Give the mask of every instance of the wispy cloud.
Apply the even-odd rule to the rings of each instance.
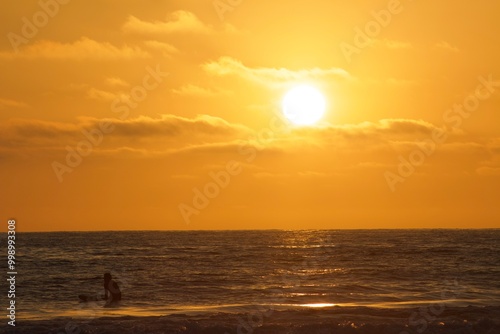
[[[119,87],[123,88],[125,87],[129,87],[129,83],[122,79],[118,77],[107,77],[105,80],[106,84],[112,87]]]
[[[442,41],[435,44],[435,46],[436,48],[444,50],[455,53],[460,51],[458,47],[454,46],[449,43],[445,41]]]
[[[19,52],[0,52],[0,58],[7,59],[38,59],[71,60],[107,60],[126,59],[145,58],[150,57],[149,53],[137,47],[125,46],[118,47],[107,42],[100,42],[84,37],[83,37],[76,41],[71,43],[63,43],[47,40],[43,40],[33,44],[28,45],[20,49]]]
[[[237,124],[232,124],[220,118],[204,115],[200,115],[194,118],[188,118],[172,115],[162,115],[156,118],[142,116],[137,118],[125,120],[113,119],[80,118],[78,123],[70,123],[52,122],[30,119],[12,119],[0,124],[0,131],[3,135],[0,145],[7,148],[12,146],[35,147],[45,146],[49,144],[54,147],[62,145],[62,147],[86,138],[82,132],[100,129],[100,122],[106,122],[112,130],[107,136],[114,139],[114,145],[122,146],[124,141],[140,147],[143,143],[136,140],[158,140],[160,144],[166,138],[176,139],[182,138],[182,143],[186,145],[191,142],[213,142],[231,140],[242,138],[250,132],[247,127]]]
[[[261,157],[254,162],[259,166],[269,158],[279,156],[282,161],[309,156],[337,161],[336,167],[323,169],[287,170],[283,173],[297,173],[289,177],[314,178],[328,177],[330,172],[347,168],[379,171],[382,167],[393,166],[398,163],[397,154],[408,154],[419,147],[428,145],[433,132],[441,130],[438,126],[422,120],[402,119],[386,119],[375,122],[365,122],[357,124],[335,125],[313,128],[296,128],[286,132],[275,133],[267,140],[258,139],[258,132],[239,124],[231,123],[221,118],[205,115],[189,118],[172,115],[162,115],[158,117],[140,117],[126,120],[114,119],[81,118],[75,123],[59,123],[28,119],[12,119],[0,124],[0,151],[3,157],[13,157],[25,154],[60,156],[68,145],[75,147],[83,140],[88,140],[85,133],[95,133],[104,120],[113,130],[103,136],[102,144],[93,149],[98,156],[121,155],[143,157],[178,155],[191,159],[204,159],[215,155],[249,162],[250,152]],[[496,141],[475,139],[463,133],[448,133],[448,141],[434,148],[440,152],[432,162],[445,166],[449,161],[458,161],[472,172],[482,175],[496,175],[500,166],[500,154],[496,155],[499,146]],[[260,174],[256,177],[280,177],[276,175]],[[262,173],[270,171],[263,168]]]
[[[148,40],[143,42],[146,47],[154,51],[158,51],[162,53],[162,55],[168,57],[172,55],[173,54],[179,53],[178,49],[172,45],[167,43],[154,40]]]
[[[416,136],[431,136],[434,131],[440,130],[440,128],[428,122],[422,120],[406,119],[383,119],[376,122],[364,122],[356,124],[332,125],[320,128],[306,128],[293,130],[299,134],[304,134],[324,137],[339,136],[347,137],[351,139],[355,138],[371,140],[378,138],[384,138],[389,139],[393,137],[407,138],[409,135],[412,139]]]
[[[3,109],[7,107],[14,108],[24,108],[28,106],[27,104],[21,101],[14,100],[10,99],[0,98],[0,109]]]
[[[215,32],[215,29],[211,26],[204,23],[194,14],[188,11],[180,10],[172,13],[163,21],[148,21],[142,20],[134,16],[129,16],[123,27],[123,31],[127,33],[131,33],[151,35],[159,35],[166,34],[185,33],[208,34]],[[231,30],[235,28],[230,27],[225,27]]]
[[[500,167],[481,167],[477,169],[476,168],[476,173],[483,176],[500,176]]]
[[[119,97],[125,97],[126,99],[127,95],[119,89],[125,88],[128,84],[124,81],[118,78],[110,78],[105,78],[104,82],[106,83],[107,88],[104,89],[95,87],[88,84],[70,84],[69,87],[70,90],[75,91],[81,93],[84,97],[89,99],[103,101],[109,103]]]
[[[104,101],[109,102],[113,101],[114,100],[120,96],[120,93],[117,93],[104,90],[98,89],[94,87],[88,87],[86,91],[86,96],[91,99]]]
[[[244,79],[266,85],[273,85],[285,83],[292,81],[304,80],[309,79],[325,77],[333,77],[339,79],[351,79],[351,75],[346,70],[339,68],[330,68],[324,69],[315,67],[310,69],[294,70],[283,68],[269,68],[263,67],[253,68],[246,66],[241,62],[231,57],[220,57],[217,61],[213,61],[203,64],[202,67],[207,73],[219,76],[230,76],[228,75],[238,76]]]
[[[229,95],[231,93],[225,90],[219,89],[211,89],[198,86],[190,84],[182,86],[178,89],[173,89],[172,92],[177,95],[193,97],[200,97],[205,98],[219,96]]]

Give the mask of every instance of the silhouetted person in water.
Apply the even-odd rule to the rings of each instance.
[[[119,301],[121,300],[121,292],[117,283],[113,280],[112,281],[112,277],[110,273],[105,273],[104,276],[104,283],[105,295],[104,299],[107,300],[106,305],[111,305],[115,304]],[[109,291],[109,295],[110,299],[108,299],[108,293]]]

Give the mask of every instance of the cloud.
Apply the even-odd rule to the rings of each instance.
[[[203,143],[186,145],[186,146],[179,149],[175,150],[175,153],[187,155],[200,154],[210,155],[217,154],[233,154],[237,153],[240,146],[240,142],[236,140],[234,141],[230,141],[210,143]]]
[[[69,84],[69,89],[79,92],[83,92],[88,99],[103,101],[109,103],[120,97],[127,98],[126,94],[121,92],[106,90],[94,87],[87,84]],[[127,84],[127,83],[116,78],[106,78],[105,83],[115,89],[122,86]]]
[[[320,127],[304,128],[293,128],[286,131],[273,131],[269,129],[270,133],[265,139],[261,139],[257,133],[252,133],[237,144],[233,142],[217,143],[216,147],[210,144],[193,145],[185,149],[191,152],[208,152],[213,149],[220,152],[222,146],[228,146],[237,151],[239,147],[252,148],[259,152],[275,153],[308,152],[315,152],[321,155],[325,152],[336,153],[340,152],[362,154],[362,152],[371,152],[370,154],[386,153],[392,156],[396,152],[404,152],[414,150],[418,144],[427,144],[433,137],[433,133],[443,131],[440,127],[422,120],[402,119],[385,119],[375,122],[364,122],[356,124],[336,125],[329,125]],[[462,135],[458,133],[448,133],[448,139],[446,145],[447,151],[454,153],[466,152],[468,154],[474,154],[478,152],[485,152],[485,144],[477,143],[461,143],[456,141]]]
[[[461,153],[459,152],[478,153],[487,153],[488,151],[488,146],[489,145],[476,142],[471,142],[467,141],[465,142],[459,141],[455,142],[444,143],[441,149],[444,151],[454,152]]]
[[[185,85],[178,89],[173,89],[172,92],[177,95],[193,97],[200,97],[205,98],[219,96],[228,95],[231,93],[225,90],[219,89],[210,89],[201,87],[194,85],[189,84]]]
[[[433,139],[433,133],[443,131],[440,127],[422,120],[402,119],[385,119],[375,122],[364,122],[356,124],[336,125],[329,125],[320,127],[304,128],[293,128],[286,131],[273,131],[268,128],[269,133],[265,139],[259,137],[257,133],[253,133],[236,144],[232,142],[212,144],[200,144],[192,145],[184,150],[191,152],[220,152],[224,146],[230,151],[237,151],[242,147],[246,150],[254,150],[260,154],[264,152],[270,154],[301,154],[306,152],[323,155],[327,153],[331,154],[368,155],[369,161],[386,166],[390,163],[373,160],[378,156],[392,157],[396,154],[412,151],[420,145],[429,145],[429,141]],[[473,143],[465,142],[460,144],[463,134],[450,132],[446,143],[440,146],[436,145],[436,150],[443,150],[452,154],[460,154],[464,153],[471,156],[486,152],[485,143]]]
[[[130,145],[140,148],[144,145],[145,140],[155,141],[159,145],[166,143],[166,139],[170,139],[177,145],[191,145],[188,143],[215,143],[221,141],[229,141],[243,138],[251,131],[240,124],[232,124],[220,118],[204,115],[200,115],[191,119],[173,115],[162,115],[157,118],[143,116],[133,119],[123,120],[112,118],[106,119],[80,118],[78,123],[62,123],[25,119],[12,119],[0,124],[0,130],[3,135],[0,141],[0,147],[6,148],[19,147],[40,147],[44,146],[57,147],[69,145],[87,139],[85,133],[94,133],[100,129],[101,122],[107,122],[113,130],[104,136],[109,140],[108,144],[120,147]]]
[[[233,58],[225,56],[220,58],[216,61],[211,61],[202,65],[203,70],[211,75],[222,76],[236,76],[256,83],[273,87],[283,85],[287,85],[292,81],[305,81],[313,79],[330,78],[349,81],[353,83],[382,84],[401,86],[413,86],[418,85],[418,81],[393,78],[381,79],[358,78],[353,76],[348,72],[341,68],[319,68],[317,67],[308,69],[292,70],[284,68],[268,68],[264,67],[252,68],[246,66],[241,62]]]
[[[257,68],[251,68],[246,66],[236,59],[229,57],[220,57],[217,61],[213,61],[203,64],[202,67],[207,73],[218,76],[230,76],[228,75],[238,76],[246,80],[256,82],[260,84],[271,85],[286,83],[290,81],[294,81],[326,77],[333,77],[339,79],[350,79],[352,78],[346,70],[339,68],[330,68],[326,69],[316,68],[297,70],[296,71],[283,68],[267,68],[263,67]]]
[[[162,52],[162,55],[166,57],[170,57],[171,55],[179,52],[179,50],[170,44],[154,40],[148,40],[143,42],[145,46],[152,50]]]
[[[28,106],[27,104],[21,101],[18,101],[10,99],[0,98],[0,109],[3,109],[7,107],[16,108],[24,108]]]
[[[364,122],[356,124],[336,125],[332,125],[316,129],[310,128],[297,129],[293,131],[300,133],[324,137],[339,136],[347,138],[371,139],[385,137],[383,138],[403,137],[405,138],[409,136],[414,139],[416,135],[425,136],[431,136],[434,131],[440,131],[440,128],[428,122],[422,120],[404,119],[383,119],[376,122]]]
[[[491,176],[500,175],[500,138],[493,138],[488,141],[487,145],[487,149],[489,154],[488,160],[485,160],[480,163],[481,167],[476,169],[476,173],[483,176]]]
[[[124,46],[120,47],[115,46],[107,42],[98,42],[87,37],[83,37],[72,43],[63,43],[45,40],[21,48],[18,53],[12,52],[0,52],[0,58],[9,59],[43,59],[66,60],[109,60],[124,59],[147,58],[151,55],[137,47]]]
[[[236,124],[232,124],[220,118],[207,115],[201,115],[191,119],[173,115],[162,115],[158,118],[154,118],[142,116],[135,119],[127,120],[121,120],[113,119],[109,120],[116,128],[113,133],[120,136],[131,136],[135,137],[146,136],[172,136],[185,135],[194,136],[207,135],[211,136],[224,135],[236,135],[247,130],[244,126]],[[92,122],[95,123],[99,120],[93,119]]]
[[[94,87],[89,87],[86,93],[87,97],[91,99],[104,101],[108,102],[112,102],[113,101],[121,95],[119,94],[103,90],[98,89]]]
[[[493,138],[489,143],[490,152],[495,156],[498,157],[499,162],[500,160],[500,138]]]
[[[483,176],[500,176],[500,167],[481,167],[477,169],[476,168],[476,173]]]
[[[131,86],[129,84],[129,83],[122,79],[117,77],[109,77],[105,78],[105,83],[110,86],[113,87],[119,87],[123,88]]]
[[[449,43],[445,41],[442,41],[435,44],[435,46],[436,48],[444,50],[451,52],[456,53],[460,51],[458,48],[459,47],[454,46]]]
[[[128,33],[149,34],[162,34],[185,33],[194,33],[205,34],[212,33],[214,29],[199,20],[197,16],[190,12],[181,10],[173,12],[165,21],[144,21],[134,16],[129,16],[126,22],[123,26],[123,30]]]
[[[212,159],[217,156],[244,161],[255,155],[256,159],[250,164],[264,167],[269,159],[276,161],[276,157],[284,163],[290,159],[324,159],[337,162],[334,170],[345,168],[378,170],[398,163],[398,155],[406,155],[422,145],[428,145],[433,132],[441,130],[438,126],[422,120],[400,119],[386,119],[375,122],[365,122],[357,124],[333,125],[315,128],[303,128],[274,132],[264,139],[258,136],[259,131],[255,131],[242,125],[228,122],[221,118],[205,115],[188,118],[168,114],[155,117],[141,117],[123,120],[115,118],[98,119],[94,118],[81,118],[75,123],[61,123],[24,119],[11,119],[0,124],[0,151],[3,158],[17,156],[36,155],[50,155],[57,159],[65,154],[67,147],[76,147],[84,141],[89,141],[89,134],[95,138],[101,122],[108,122],[113,131],[102,135],[102,142],[94,147],[93,152],[100,156],[118,155],[122,156],[153,157],[172,155],[179,155],[188,159]],[[465,134],[450,133],[446,142],[435,147],[438,159],[433,159],[433,164],[446,164],[450,161],[456,161],[481,175],[496,175],[500,160],[495,161],[496,140],[487,139],[472,141]],[[294,177],[320,178],[329,176],[330,169],[316,171],[313,166],[298,172]],[[261,172],[267,172],[265,167]],[[494,160],[486,161],[490,157]]]
[[[5,146],[15,145],[21,143],[28,144],[31,142],[34,146],[38,146],[39,139],[53,140],[57,141],[63,138],[67,139],[73,135],[78,130],[78,126],[71,124],[36,120],[16,119],[12,119],[4,122],[0,125],[0,130],[3,135],[0,141],[0,145]]]
[[[422,120],[404,119],[383,119],[376,123],[372,123],[372,127],[378,131],[382,131],[387,133],[398,134],[414,134],[418,133],[429,134],[436,130],[440,130],[441,129],[432,124],[428,122]]]

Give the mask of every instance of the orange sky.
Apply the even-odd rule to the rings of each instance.
[[[94,0],[3,1],[0,5],[0,194],[2,230],[6,230],[8,218],[16,218],[19,231],[152,229],[373,228],[500,228],[500,39],[499,35],[500,3],[496,1],[431,2],[427,1],[284,1],[174,0],[168,1]],[[318,87],[327,99],[327,112],[321,121],[309,127],[297,127],[282,118],[281,101],[287,90],[302,83]]]

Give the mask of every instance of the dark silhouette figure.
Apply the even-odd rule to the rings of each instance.
[[[121,299],[121,292],[117,283],[113,280],[112,281],[112,277],[110,273],[105,273],[104,276],[104,284],[105,294],[104,299],[107,300],[106,305],[107,306],[112,305],[116,305]]]

